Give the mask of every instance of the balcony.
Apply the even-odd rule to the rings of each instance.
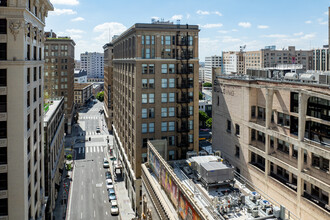
[[[189,118],[189,116],[188,111],[182,111],[177,114],[177,118]]]
[[[190,101],[191,100],[187,97],[180,97],[182,98],[177,98],[177,103],[189,103]]]

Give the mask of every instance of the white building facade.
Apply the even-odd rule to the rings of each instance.
[[[214,55],[214,56],[209,57],[205,57],[205,61],[204,78],[204,83],[207,82],[213,83],[212,82],[212,68],[219,67],[221,67],[222,62],[222,58],[223,57]]]
[[[83,69],[87,71],[87,76],[88,78],[92,78],[103,79],[104,77],[104,55],[103,53],[91,52],[84,52],[86,53],[82,53],[80,57],[80,69]]]

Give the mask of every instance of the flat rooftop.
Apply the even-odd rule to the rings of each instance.
[[[86,88],[87,87],[92,85],[92,83],[74,83],[74,90],[82,90]]]
[[[46,123],[51,119],[53,115],[56,111],[56,110],[59,106],[61,102],[63,99],[62,97],[61,99],[57,99],[49,100],[49,103],[45,103],[44,110],[45,114],[44,115],[44,122]]]

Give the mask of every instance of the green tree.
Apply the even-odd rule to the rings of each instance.
[[[203,100],[203,96],[202,92],[199,92],[199,100]]]
[[[206,122],[206,126],[209,128],[212,128],[212,118],[209,118]]]
[[[212,83],[207,82],[203,84],[203,87],[212,87]]]
[[[102,91],[100,92],[96,95],[96,97],[100,102],[102,102],[104,101],[104,91]]]
[[[201,111],[199,111],[199,118],[200,126],[205,127],[206,122],[209,118],[207,114],[205,112]]]

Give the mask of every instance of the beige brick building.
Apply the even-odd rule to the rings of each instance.
[[[245,71],[245,74],[247,69],[274,67],[279,64],[302,64],[304,70],[313,70],[313,50],[296,50],[294,46],[289,46],[288,49],[278,50],[274,47],[268,47],[259,51],[248,51],[244,53]]]
[[[237,171],[251,181],[257,187],[275,200],[279,201],[299,218],[308,220],[313,219],[324,220],[330,218],[330,175],[329,171],[330,149],[330,91],[327,85],[287,82],[268,79],[262,80],[249,80],[241,78],[218,77],[213,94],[213,149],[221,151],[222,156],[235,166]]]
[[[69,37],[57,37],[53,32],[47,32],[44,51],[45,51],[45,71],[44,82],[45,98],[55,98],[64,96],[65,105],[65,130],[67,134],[71,134],[71,128],[73,123],[74,109],[74,97],[73,93],[74,87],[74,70],[75,66],[74,59],[74,54],[75,42]]]
[[[113,46],[111,43],[107,43],[109,44],[104,45],[104,94],[104,112],[107,125],[108,129],[112,131],[113,117],[113,90],[112,92],[113,84]]]
[[[35,219],[44,219],[46,203],[45,198],[44,166],[43,97],[44,53],[43,55],[45,19],[49,11],[54,9],[49,0],[30,1],[24,0],[19,1],[13,0],[7,0],[5,1],[0,1],[0,32],[0,219],[18,219],[22,220]]]
[[[244,74],[245,67],[243,66],[245,65],[244,58],[244,52],[241,52],[229,51],[227,52],[222,52],[222,67],[221,65],[222,70],[222,74]]]
[[[85,105],[88,100],[90,100],[93,94],[92,91],[93,84],[91,83],[74,83],[74,102],[77,106],[78,107]]]
[[[112,89],[113,101],[113,119],[114,147],[117,154],[116,156],[123,167],[123,173],[129,196],[135,209],[139,212],[140,205],[141,179],[141,164],[147,160],[147,140],[158,139],[168,139],[168,159],[186,158],[186,151],[198,150],[198,72],[199,68],[198,51],[198,25],[177,25],[167,22],[155,22],[151,24],[135,24],[112,42],[113,48],[113,85]]]

